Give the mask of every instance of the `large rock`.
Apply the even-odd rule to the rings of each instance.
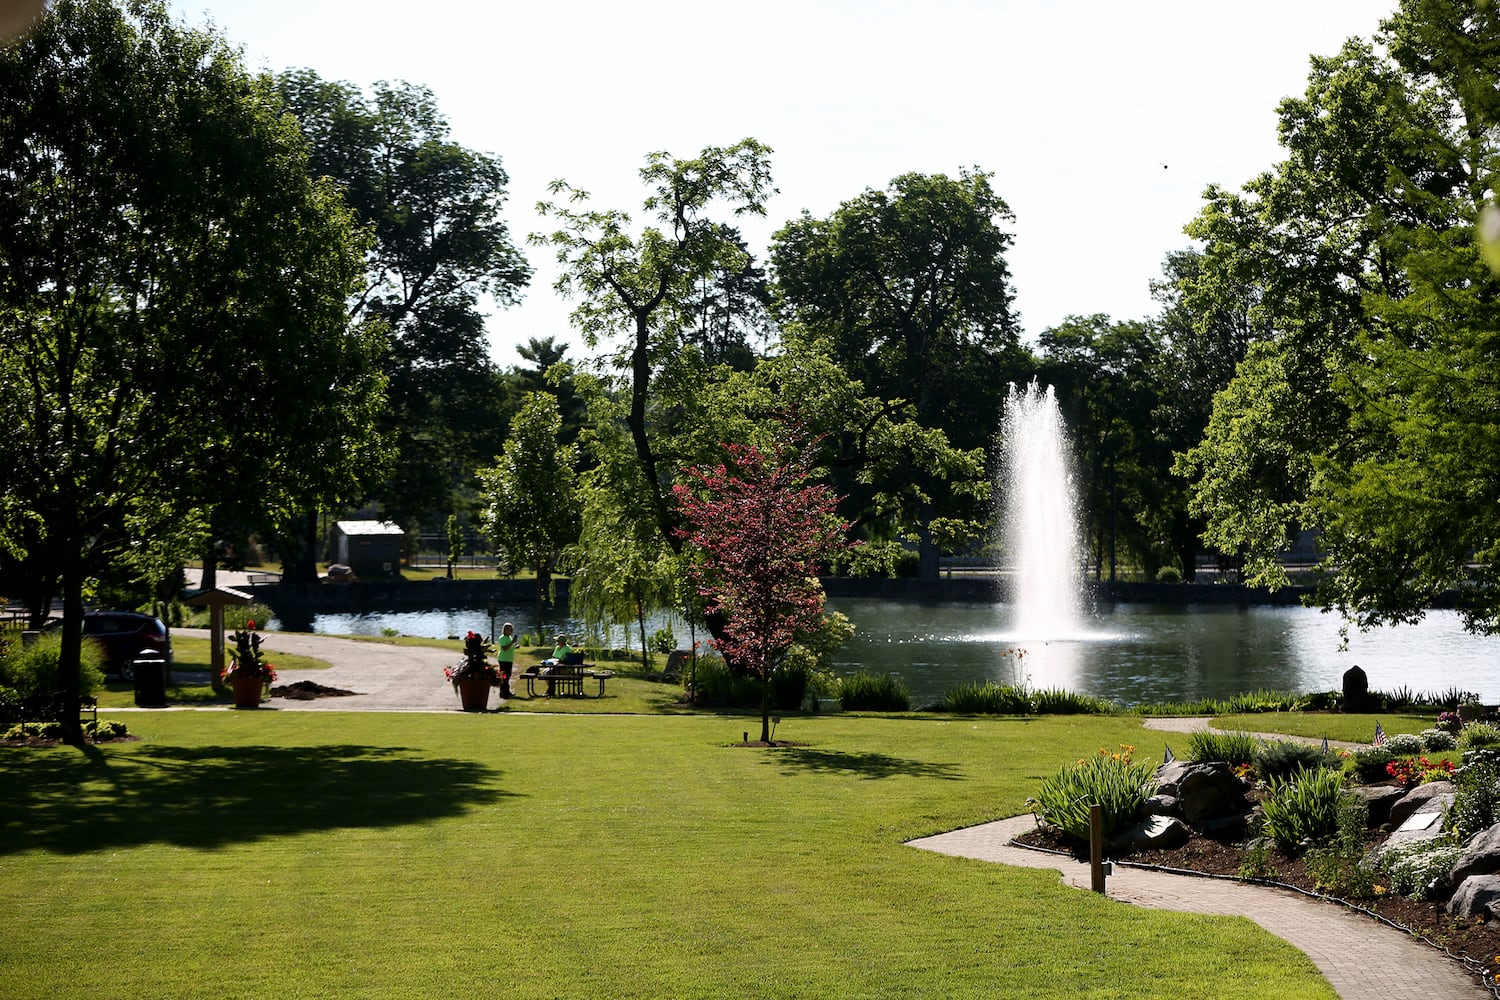
[[[1420,800],[1416,810],[1403,818],[1401,822],[1389,835],[1385,841],[1370,853],[1371,858],[1377,861],[1386,853],[1392,849],[1440,839],[1443,835],[1442,825],[1443,815],[1454,797],[1451,792],[1446,794],[1439,793]]]
[[[1147,798],[1142,805],[1144,813],[1149,816],[1179,816],[1181,811],[1180,803],[1176,796],[1157,793]]]
[[[1137,851],[1157,849],[1173,849],[1186,843],[1193,831],[1178,818],[1157,815],[1145,818],[1119,834],[1111,842],[1111,848],[1121,853],[1133,853]]]
[[[1394,804],[1406,795],[1406,790],[1398,785],[1380,784],[1382,785],[1358,785],[1348,789],[1349,794],[1364,801],[1368,807],[1368,826],[1378,827],[1389,821],[1391,810]]]
[[[1500,876],[1486,875],[1466,879],[1457,889],[1446,905],[1447,912],[1460,918],[1473,918],[1481,916],[1500,916]]]
[[[1196,826],[1203,821],[1239,814],[1247,808],[1243,784],[1225,762],[1196,763],[1176,760],[1159,766],[1155,775],[1158,783],[1157,795],[1176,797],[1182,817],[1190,824]]]
[[[1450,881],[1455,887],[1470,877],[1500,874],[1500,824],[1496,824],[1474,835],[1465,845],[1464,853],[1456,860],[1450,874]]]
[[[1399,827],[1412,815],[1420,811],[1425,811],[1426,804],[1445,795],[1450,803],[1455,792],[1455,786],[1449,781],[1437,781],[1418,785],[1391,806],[1389,821],[1394,827]]]

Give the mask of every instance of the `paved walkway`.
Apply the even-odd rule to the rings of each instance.
[[[1229,732],[1210,727],[1211,718],[1206,717],[1160,717],[1143,719],[1143,726],[1148,729],[1173,733],[1187,734],[1200,730],[1207,729],[1219,733]],[[1249,735],[1268,741],[1283,740],[1300,740],[1304,742],[1321,743],[1321,739],[1292,736],[1285,734],[1252,732]],[[1369,744],[1334,740],[1328,740],[1330,748],[1357,749],[1369,746]]]
[[[1107,895],[1114,900],[1148,907],[1206,914],[1244,916],[1306,953],[1341,997],[1347,1000],[1492,1000],[1490,993],[1459,964],[1404,933],[1330,903],[1313,900],[1290,892],[1218,879],[1197,878],[1117,866],[1106,882]],[[1090,865],[1067,857],[1010,846],[1011,838],[1033,827],[1033,817],[1027,815],[912,841],[910,846],[942,853],[1022,867],[1057,869],[1067,885],[1090,891]]]

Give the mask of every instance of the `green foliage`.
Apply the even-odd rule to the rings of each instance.
[[[1214,761],[1225,762],[1232,766],[1255,763],[1261,751],[1261,741],[1250,733],[1242,732],[1217,732],[1207,729],[1198,729],[1188,734],[1188,759],[1198,763]]]
[[[842,678],[839,691],[841,706],[845,711],[882,711],[895,712],[908,711],[911,707],[910,696],[905,686],[899,679],[888,674],[875,675],[862,672]]]
[[[1383,747],[1394,756],[1408,756],[1420,753],[1423,749],[1423,738],[1415,734],[1401,733],[1387,735]]]
[[[1270,838],[1257,834],[1248,843],[1237,874],[1241,880],[1276,880],[1279,876],[1279,872],[1275,865],[1271,849],[1272,843]]]
[[[1431,752],[1442,752],[1456,749],[1458,744],[1456,737],[1451,733],[1435,728],[1423,730],[1420,735],[1421,749]]]
[[[1327,844],[1313,847],[1306,854],[1307,871],[1321,891],[1346,898],[1360,898],[1370,896],[1374,891],[1376,869],[1365,862],[1366,852],[1364,837],[1368,827],[1368,804],[1351,796],[1343,796],[1338,805],[1336,831]]]
[[[1339,768],[1339,759],[1331,752],[1326,753],[1318,746],[1300,741],[1276,740],[1263,745],[1254,762],[1258,775],[1265,780],[1290,778],[1300,771],[1321,768]]]
[[[18,643],[11,646],[0,660],[0,685],[14,689],[21,698],[51,697],[64,691],[60,669],[62,654],[61,637],[55,633],[44,633],[28,647]],[[98,647],[85,641],[80,651],[79,694],[91,697],[104,687],[105,677],[101,668],[102,654]]]
[[[1032,713],[1041,715],[1113,714],[1119,706],[1109,700],[1060,688],[1040,688],[1031,691]]]
[[[1327,695],[1305,695],[1267,690],[1243,692],[1224,699],[1208,698],[1190,702],[1148,703],[1135,706],[1132,711],[1142,715],[1155,716],[1215,716],[1300,711],[1326,703]]]
[[[1030,689],[1023,685],[998,685],[991,681],[965,683],[944,693],[944,709],[949,712],[971,714],[1027,715],[1031,713],[1033,705]]]
[[[1441,895],[1448,888],[1448,877],[1454,863],[1463,853],[1463,847],[1450,841],[1439,839],[1400,845],[1382,852],[1379,858],[1379,870],[1388,879],[1391,892],[1416,900],[1430,899]]]
[[[1133,747],[1122,746],[1122,752],[1113,753],[1104,749],[1074,765],[1064,767],[1051,777],[1044,780],[1037,794],[1041,817],[1077,841],[1087,842],[1090,835],[1090,806],[1101,805],[1104,836],[1110,838],[1123,830],[1140,816],[1145,800],[1155,792],[1154,767],[1146,763],[1133,763],[1132,758]]]
[[[1324,844],[1339,832],[1342,776],[1338,771],[1317,769],[1299,773],[1294,779],[1268,781],[1265,799],[1261,800],[1265,816],[1265,832],[1286,854],[1296,854],[1306,847]]]
[[[676,638],[670,625],[665,625],[652,633],[648,641],[648,647],[651,651],[659,653],[668,653],[675,649],[677,644]]]
[[[1164,566],[1156,573],[1156,582],[1164,584],[1176,584],[1181,583],[1183,579],[1181,571],[1176,566]]]
[[[1355,750],[1352,757],[1354,773],[1363,784],[1381,781],[1388,777],[1387,765],[1397,759],[1397,755],[1393,753],[1385,746],[1371,746]]]
[[[1461,766],[1453,773],[1452,780],[1455,786],[1455,798],[1444,819],[1444,827],[1460,842],[1500,821],[1500,749],[1479,749],[1465,752]]]
[[[1500,726],[1488,722],[1479,721],[1465,725],[1458,733],[1457,748],[1463,751],[1495,747],[1500,747]]]

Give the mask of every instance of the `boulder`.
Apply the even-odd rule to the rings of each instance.
[[[1196,763],[1178,760],[1160,765],[1155,774],[1158,783],[1157,794],[1177,798],[1182,817],[1190,824],[1196,826],[1202,821],[1239,814],[1247,808],[1243,784],[1225,762]]]
[[[1175,796],[1158,793],[1147,798],[1143,804],[1144,813],[1148,816],[1180,816],[1180,802]]]
[[[1464,846],[1464,852],[1455,862],[1450,874],[1450,882],[1455,886],[1474,876],[1494,875],[1500,872],[1500,824],[1496,824],[1474,835]]]
[[[1394,848],[1436,840],[1444,836],[1442,826],[1443,815],[1454,796],[1450,793],[1445,795],[1440,793],[1423,799],[1415,811],[1404,817],[1383,843],[1370,852],[1370,857],[1377,861],[1387,852]]]
[[[1399,827],[1412,815],[1419,811],[1424,811],[1425,804],[1446,795],[1446,802],[1451,802],[1455,791],[1454,785],[1447,781],[1436,781],[1419,785],[1408,792],[1391,806],[1389,821],[1394,827]]]
[[[1392,806],[1406,795],[1406,790],[1398,785],[1380,784],[1382,785],[1358,785],[1348,790],[1350,794],[1363,800],[1368,807],[1369,813],[1368,825],[1372,827],[1378,827],[1389,821]]]
[[[1447,912],[1456,917],[1465,918],[1500,916],[1500,876],[1486,875],[1468,878],[1460,885],[1446,905]]]
[[[1174,849],[1186,843],[1191,836],[1192,830],[1178,818],[1165,816],[1149,816],[1115,836],[1110,843],[1112,850],[1125,854],[1154,849]]]

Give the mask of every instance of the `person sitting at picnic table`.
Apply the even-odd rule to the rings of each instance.
[[[543,676],[566,670],[566,659],[574,653],[565,635],[558,635],[554,649],[551,657],[544,661]],[[555,682],[549,678],[547,682],[546,695],[551,697],[554,693]]]

